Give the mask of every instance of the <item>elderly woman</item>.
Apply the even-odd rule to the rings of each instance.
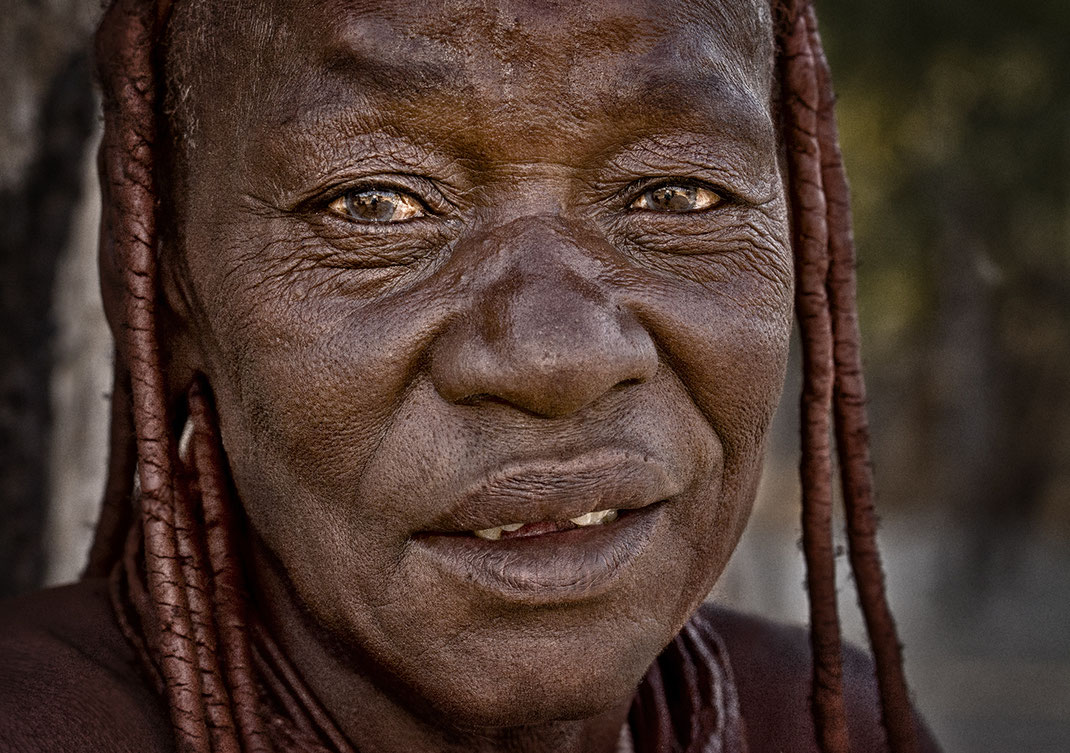
[[[100,162],[106,203],[100,255],[108,313],[118,343],[110,487],[86,581],[12,605],[5,620],[1,750],[36,751],[724,751],[932,750],[909,705],[873,540],[846,195],[831,113],[832,99],[812,11],[805,4],[746,0],[377,4],[335,1],[116,0],[97,35],[107,126]],[[781,391],[794,301],[802,327],[807,375],[804,403],[804,530],[812,605],[811,636],[700,605],[731,555],[754,501],[766,428]],[[877,663],[840,649],[830,533],[830,416],[836,417],[855,567]]]

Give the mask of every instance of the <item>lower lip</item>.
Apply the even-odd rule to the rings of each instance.
[[[421,534],[413,539],[419,553],[429,558],[438,569],[494,597],[534,605],[559,604],[591,600],[604,594],[615,586],[649,546],[663,505],[656,503],[637,510],[624,511],[616,521],[608,524],[578,528],[535,536],[488,541],[471,535]]]

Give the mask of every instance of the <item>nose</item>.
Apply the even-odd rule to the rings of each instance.
[[[559,417],[577,411],[613,389],[645,381],[655,374],[658,363],[657,351],[648,332],[627,308],[614,302],[603,281],[560,260],[583,251],[554,232],[533,245],[530,235],[516,240],[518,256],[505,273],[481,291],[465,314],[454,320],[440,336],[432,352],[431,374],[438,393],[451,402],[475,404],[487,400],[503,402],[540,417]]]

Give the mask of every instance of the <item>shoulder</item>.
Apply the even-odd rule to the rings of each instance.
[[[808,631],[802,627],[785,625],[707,604],[702,607],[702,614],[725,643],[735,680],[751,753],[774,751],[778,753],[816,753],[810,706],[811,661]],[[877,751],[886,750],[873,662],[869,655],[849,643],[843,653],[844,694],[852,750]],[[919,716],[920,749],[926,753],[936,753],[938,749]]]
[[[115,622],[103,580],[93,580],[45,591],[0,603],[0,753],[33,753],[44,751],[115,753],[169,753],[173,750],[169,721],[159,699],[141,676],[136,659]]]

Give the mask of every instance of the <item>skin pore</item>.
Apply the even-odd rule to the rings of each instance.
[[[773,53],[768,8],[761,2],[424,3],[417,14],[404,5],[278,0],[238,4],[193,0],[175,7],[168,54],[176,128],[174,225],[165,265],[176,390],[200,371],[214,392],[229,467],[252,534],[248,555],[260,611],[301,674],[358,749],[613,751],[637,682],[708,592],[735,545],[755,495],[765,430],[781,390],[792,306],[792,259],[771,100]],[[489,541],[470,532],[511,524],[555,524],[604,508],[622,511],[611,524]]]

